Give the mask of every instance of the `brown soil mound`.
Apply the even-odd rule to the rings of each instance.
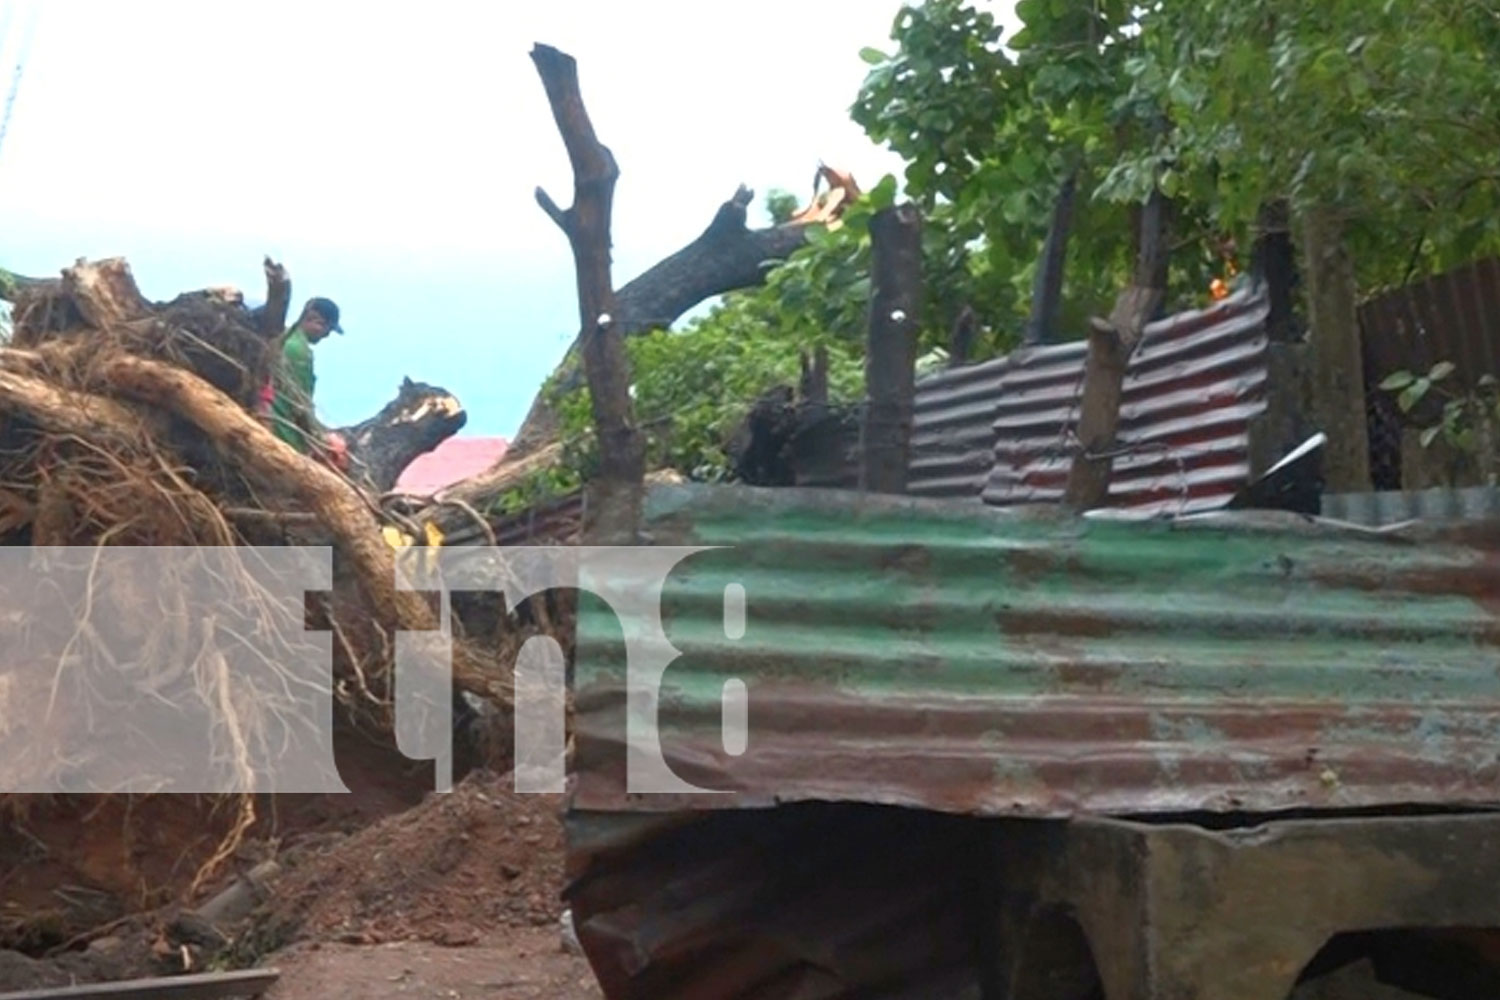
[[[387,818],[332,845],[300,856],[293,850],[282,859],[287,868],[274,887],[274,900],[263,921],[280,940],[306,938],[361,943],[417,939],[452,945],[471,944],[503,927],[556,925],[562,909],[564,839],[561,796],[516,795],[509,777],[483,772],[472,774],[449,793],[431,795],[418,807]]]

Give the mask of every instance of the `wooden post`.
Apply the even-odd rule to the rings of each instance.
[[[861,488],[870,492],[905,493],[913,408],[917,335],[922,297],[921,218],[915,206],[907,203],[880,211],[871,221],[873,267],[869,341],[866,362],[866,405],[861,432]]]
[[[1070,236],[1077,181],[1076,173],[1071,173],[1063,181],[1056,200],[1043,251],[1034,280],[1032,306],[1023,341],[1024,346],[1034,346],[1053,342],[1056,338],[1057,317],[1059,310],[1068,241]]]
[[[635,422],[629,393],[630,369],[618,323],[618,308],[611,277],[610,232],[613,194],[619,171],[611,151],[598,140],[582,99],[575,59],[554,48],[538,43],[530,54],[544,85],[555,120],[565,144],[574,175],[574,204],[564,211],[539,186],[536,201],[567,236],[575,258],[581,325],[580,340],[601,458],[591,512],[595,522],[585,528],[601,542],[625,544],[634,539],[640,518],[644,473],[644,443]]]
[[[1329,492],[1363,492],[1371,489],[1371,480],[1362,351],[1357,312],[1357,283],[1352,259],[1345,242],[1342,224],[1331,211],[1312,211],[1303,221],[1305,263],[1304,272],[1308,278],[1310,387],[1314,420],[1328,438],[1324,475]]]
[[[1284,201],[1268,202],[1260,208],[1258,223],[1259,232],[1252,250],[1251,274],[1265,283],[1268,301],[1267,335],[1272,342],[1287,343],[1299,341],[1301,334],[1294,314],[1295,291],[1298,279],[1295,249],[1291,236],[1289,208]]]
[[[1164,301],[1168,278],[1170,207],[1165,196],[1155,191],[1140,214],[1135,275],[1132,284],[1119,296],[1109,319],[1092,318],[1077,432],[1081,450],[1073,459],[1065,496],[1067,505],[1082,511],[1103,505],[1107,500],[1123,385],[1128,364],[1148,322]]]

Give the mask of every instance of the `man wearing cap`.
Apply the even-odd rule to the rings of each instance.
[[[320,427],[314,415],[313,396],[315,381],[312,347],[332,332],[343,333],[336,304],[326,298],[319,297],[308,300],[300,317],[285,337],[280,366],[273,377],[269,412],[272,430],[280,439],[306,455],[315,448],[327,453],[337,467],[344,468],[347,458],[342,439]]]

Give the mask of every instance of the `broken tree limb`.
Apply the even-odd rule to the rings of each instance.
[[[1141,213],[1134,281],[1119,296],[1109,319],[1091,319],[1077,433],[1080,451],[1073,458],[1064,501],[1076,510],[1089,510],[1103,505],[1107,499],[1118,428],[1123,382],[1130,361],[1148,322],[1165,300],[1169,254],[1169,203],[1159,190],[1153,193]]]
[[[882,210],[871,219],[872,260],[872,292],[866,374],[866,404],[861,435],[861,488],[869,491],[900,494],[906,490],[908,456],[912,424],[917,334],[922,300],[921,217],[915,206],[909,203]]]
[[[808,223],[791,223],[753,230],[747,227],[748,207],[754,193],[742,184],[732,197],[721,205],[707,228],[691,242],[647,270],[617,291],[615,318],[622,336],[629,337],[667,328],[696,305],[715,296],[764,283],[768,271],[805,243]],[[517,461],[557,438],[556,414],[540,393],[534,400],[503,461]],[[576,340],[554,374],[566,390],[580,384]],[[566,214],[543,191],[537,201],[555,222]]]
[[[538,200],[567,236],[575,259],[581,326],[579,337],[601,458],[596,485],[597,499],[590,511],[598,537],[622,542],[633,537],[639,521],[644,469],[644,441],[635,423],[629,391],[630,373],[611,276],[610,230],[613,194],[619,171],[612,153],[598,139],[582,99],[575,59],[551,47],[537,44],[531,53],[568,154],[574,177],[574,203],[564,211],[538,188]]]
[[[63,271],[62,288],[73,300],[87,323],[96,329],[108,330],[151,315],[151,306],[140,293],[126,261],[122,258],[112,258],[91,263],[81,260]]]
[[[291,282],[285,267],[268,256],[264,258],[263,267],[267,284],[267,296],[265,304],[259,312],[257,320],[260,333],[269,341],[280,341],[286,330],[286,322],[290,306],[292,289]]]
[[[467,415],[459,400],[444,389],[404,378],[395,398],[373,416],[355,425],[337,429],[349,445],[351,463],[360,473],[359,477],[378,493],[393,489],[402,472],[418,457],[434,449],[465,426]]]

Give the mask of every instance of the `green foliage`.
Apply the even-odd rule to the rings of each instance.
[[[798,209],[798,198],[793,194],[783,189],[774,189],[767,193],[767,212],[773,225],[780,225],[789,221]]]
[[[1424,428],[1420,436],[1422,447],[1428,447],[1441,436],[1447,443],[1464,452],[1475,453],[1483,446],[1484,436],[1482,430],[1486,425],[1500,427],[1500,383],[1491,375],[1482,376],[1473,390],[1452,387],[1452,377],[1457,370],[1454,364],[1445,361],[1437,363],[1427,374],[1420,375],[1404,370],[1389,375],[1380,385],[1381,390],[1398,393],[1397,402],[1403,413],[1410,413],[1430,396],[1436,395],[1442,399],[1441,415],[1437,422]]]
[[[1130,61],[1128,103],[1157,102],[1173,123],[1172,131],[1121,156],[1103,189],[1107,196],[1135,197],[1157,169],[1165,169],[1183,192],[1210,207],[1221,226],[1244,232],[1264,201],[1286,200],[1295,211],[1317,206],[1334,209],[1346,221],[1363,291],[1372,292],[1500,249],[1500,98],[1493,84],[1493,57],[1500,42],[1500,22],[1492,3],[1445,0],[1414,4],[1383,0],[1204,0],[1162,5],[1143,21],[1138,54]]]
[[[1006,41],[994,19],[965,0],[932,0],[903,7],[894,22],[895,53],[864,52],[871,68],[852,111],[856,122],[907,160],[906,185],[934,222],[930,252],[940,296],[966,297],[999,325],[1017,325],[1028,310],[1031,279],[1061,179],[1076,171],[1079,192],[1064,284],[1064,330],[1083,330],[1083,316],[1104,310],[1130,273],[1131,209],[1158,187],[1176,203],[1173,305],[1200,304],[1225,235],[1248,247],[1262,205],[1285,200],[1293,209],[1334,208],[1347,223],[1363,291],[1372,292],[1500,250],[1500,91],[1493,85],[1493,54],[1500,51],[1500,12],[1493,1],[1437,0],[1421,5],[1385,0],[1209,0],[1139,6],[1122,0],[1020,0],[1015,9],[1024,29]]]
[[[1105,312],[1130,274],[1133,258],[1133,218],[1130,205],[1093,196],[1129,141],[1141,142],[1161,125],[1156,101],[1121,101],[1130,88],[1126,67],[1140,25],[1131,4],[1115,0],[1086,4],[1021,0],[1016,9],[1025,26],[1005,49],[994,17],[961,0],[932,0],[902,9],[891,33],[899,48],[869,71],[854,107],[853,117],[875,141],[884,143],[907,160],[906,189],[929,213],[928,278],[940,310],[950,313],[963,300],[1008,332],[1020,331],[1028,312],[1037,261],[1064,178],[1076,174],[1078,187],[1064,279],[1062,329],[1083,334],[1088,315]],[[1182,301],[1200,300],[1216,258],[1207,251],[1175,257],[1174,288]],[[1195,206],[1186,205],[1187,227],[1204,227]],[[1150,184],[1133,196],[1143,202]]]

